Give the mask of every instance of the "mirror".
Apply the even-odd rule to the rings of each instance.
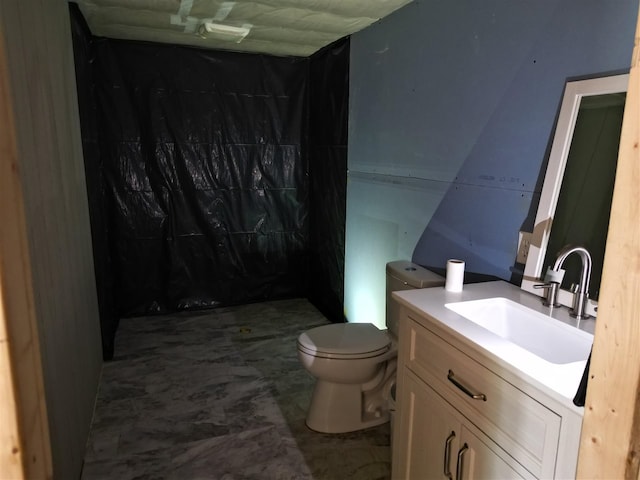
[[[586,312],[595,315],[604,255],[624,106],[628,81],[628,74],[571,82],[567,82],[552,146],[528,254],[521,288],[539,296],[544,295],[544,290],[532,288],[541,282],[548,265],[553,265],[559,249],[568,244],[584,245],[591,254],[593,262],[591,281],[589,287],[590,299]],[[578,256],[568,257],[564,265],[566,272],[558,297],[561,304],[571,307],[574,295],[570,293],[571,284],[578,283],[581,265]]]

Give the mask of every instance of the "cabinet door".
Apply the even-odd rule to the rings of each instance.
[[[474,433],[464,425],[461,430],[459,451],[455,454],[456,472],[456,479],[492,480],[497,479],[506,480],[513,479],[536,478],[508,456],[502,449],[480,432]]]
[[[439,479],[448,480],[475,479],[500,480],[534,478],[528,471],[514,460],[496,444],[480,431],[430,387],[405,369],[400,406],[401,411],[400,424],[396,434],[402,436],[394,451],[393,479],[414,480]]]
[[[399,407],[402,411],[396,435],[402,435],[401,440],[396,443],[398,452],[394,450],[393,478],[409,480],[440,479],[455,479],[456,454],[459,448],[460,422],[447,404],[425,384],[418,380],[411,374],[405,371],[404,389]]]

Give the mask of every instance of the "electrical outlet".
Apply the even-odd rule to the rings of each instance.
[[[526,263],[531,243],[531,238],[532,234],[529,232],[524,232],[520,231],[519,234],[518,248],[517,253],[516,262],[522,264]]]

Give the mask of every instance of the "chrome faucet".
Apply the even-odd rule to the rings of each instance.
[[[558,254],[552,270],[555,272],[560,272],[564,262],[569,255],[576,253],[580,256],[582,264],[580,279],[580,283],[576,288],[572,288],[574,296],[573,308],[570,309],[570,315],[578,319],[583,319],[591,317],[586,312],[586,307],[588,296],[588,291],[591,273],[592,261],[589,252],[583,247],[570,245],[563,248]]]

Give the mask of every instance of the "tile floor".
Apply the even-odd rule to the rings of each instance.
[[[296,337],[303,330],[328,322],[307,300],[294,299],[213,310],[199,313],[122,320],[117,334],[114,360],[104,365],[95,412],[86,454],[82,480],[218,479],[223,480],[249,479],[382,480],[390,477],[389,424],[360,432],[335,435],[319,434],[308,429],[303,421],[313,386],[313,379],[299,364],[296,353]]]

